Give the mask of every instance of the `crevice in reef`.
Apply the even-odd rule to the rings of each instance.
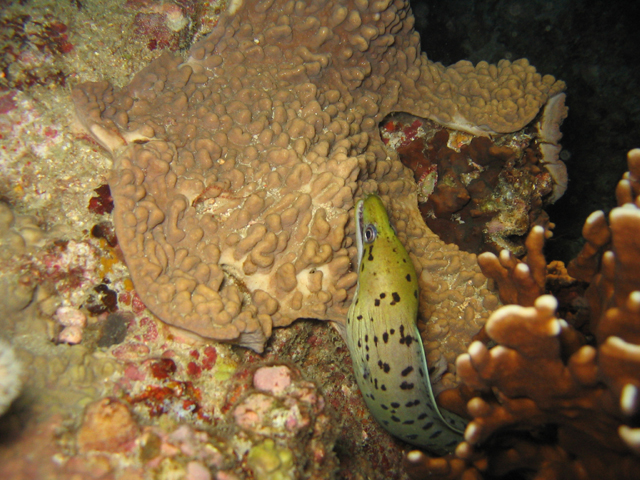
[[[486,137],[447,128],[433,121],[401,112],[395,112],[384,118],[379,127],[382,139],[386,146],[397,153],[402,163],[414,172],[419,208],[426,225],[444,241],[458,245],[462,250],[476,254],[488,251],[496,253],[505,248],[520,257],[526,253],[524,242],[529,231],[535,225],[549,226],[549,219],[543,208],[551,202],[554,183],[552,176],[542,163],[543,156],[539,148],[540,144],[534,121],[520,131]]]

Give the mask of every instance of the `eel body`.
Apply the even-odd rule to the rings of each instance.
[[[395,233],[381,199],[375,194],[357,202],[356,211],[358,259],[358,283],[356,293],[347,318],[346,337],[357,382],[368,407],[375,418],[393,435],[409,443],[439,455],[451,453],[462,439],[466,420],[437,406],[431,386],[423,344],[417,327],[418,303],[418,285],[416,272],[409,255]]]

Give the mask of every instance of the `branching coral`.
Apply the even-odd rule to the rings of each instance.
[[[428,472],[441,478],[475,477],[485,475],[502,477],[517,472],[532,471],[531,478],[604,478],[635,479],[640,466],[638,425],[640,373],[640,236],[640,196],[639,180],[640,150],[636,148],[628,154],[629,171],[618,185],[617,194],[619,206],[610,213],[608,225],[602,212],[591,215],[585,227],[586,245],[576,261],[569,265],[569,272],[575,272],[591,282],[586,294],[590,309],[589,331],[583,333],[556,316],[558,302],[552,295],[542,295],[546,271],[542,254],[544,233],[537,227],[529,236],[529,253],[526,264],[506,255],[485,254],[479,258],[485,274],[496,280],[503,301],[521,304],[504,306],[492,314],[485,326],[487,337],[496,345],[491,348],[476,340],[457,361],[458,373],[467,386],[478,392],[466,407],[473,418],[465,433],[465,441],[458,446],[456,459],[434,460],[417,453],[407,456],[407,462],[416,479]]]

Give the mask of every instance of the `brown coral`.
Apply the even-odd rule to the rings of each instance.
[[[458,372],[466,386],[476,389],[478,395],[467,403],[472,419],[465,432],[465,440],[456,451],[457,457],[436,461],[418,454],[409,455],[406,461],[416,478],[429,474],[450,478],[509,475],[517,471],[534,471],[534,478],[604,478],[635,479],[640,465],[637,418],[640,407],[638,388],[640,381],[640,268],[640,200],[636,174],[640,151],[636,149],[628,154],[629,170],[617,189],[620,206],[610,213],[608,226],[602,213],[590,216],[585,227],[588,241],[572,268],[592,281],[585,295],[589,302],[590,318],[587,333],[593,336],[592,344],[587,343],[589,337],[556,316],[558,301],[552,295],[543,295],[542,232],[533,230],[530,236],[529,264],[484,253],[483,271],[497,281],[503,300],[532,306],[507,305],[494,312],[486,323],[486,333],[495,345],[491,348],[476,340],[457,361]],[[597,261],[596,252],[608,245],[610,249]]]
[[[107,82],[79,84],[72,92],[80,122],[114,156],[114,169],[109,183],[115,200],[114,221],[118,237],[138,293],[151,310],[166,322],[201,337],[234,341],[260,351],[273,326],[283,326],[302,316],[343,321],[357,277],[350,267],[354,254],[350,217],[355,197],[377,190],[383,196],[400,235],[414,257],[424,294],[421,314],[431,318],[436,339],[460,351],[487,316],[486,310],[497,306],[472,256],[445,245],[427,230],[417,210],[414,179],[394,153],[385,150],[376,125],[391,111],[403,111],[481,135],[518,130],[534,119],[546,101],[565,87],[550,76],[541,77],[526,60],[494,64],[461,62],[448,68],[429,62],[420,49],[407,2],[390,0],[308,3],[267,0],[232,3],[210,36],[194,46],[187,61],[165,53],[136,76],[128,87],[116,92]],[[456,338],[455,319],[469,329]],[[426,346],[432,356],[440,356],[439,345]],[[452,365],[454,351],[444,356]]]
[[[99,451],[116,452],[126,450],[127,444],[133,443],[139,432],[139,428],[132,416],[127,405],[114,398],[104,398],[88,406],[84,416],[83,423],[77,434],[77,446],[79,452],[84,453],[95,450]]]

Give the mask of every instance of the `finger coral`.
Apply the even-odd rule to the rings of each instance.
[[[411,453],[405,460],[413,477],[422,478],[430,474],[443,478],[502,477],[525,471],[534,478],[594,479],[598,478],[635,479],[640,468],[638,414],[640,407],[638,388],[640,381],[640,268],[640,195],[640,148],[628,153],[629,170],[617,187],[618,207],[612,210],[606,222],[602,211],[590,216],[584,230],[587,242],[578,258],[567,269],[591,282],[584,296],[588,300],[590,322],[580,329],[559,317],[559,311],[570,313],[571,306],[559,304],[558,298],[545,293],[546,270],[542,254],[544,233],[539,226],[529,234],[529,257],[523,263],[508,255],[483,254],[480,258],[483,271],[497,282],[503,301],[517,304],[503,306],[491,315],[484,327],[493,347],[476,340],[457,360],[458,372],[466,387],[476,390],[476,396],[466,404],[472,419],[465,432],[465,441],[458,446],[455,457],[435,460],[418,453]]]
[[[352,209],[355,197],[376,191],[382,195],[399,234],[413,256],[425,297],[420,307],[424,318],[431,317],[436,331],[429,355],[442,356],[452,365],[456,354],[435,351],[448,343],[460,351],[498,303],[488,290],[473,256],[446,245],[426,228],[417,208],[414,175],[400,163],[397,154],[384,148],[377,126],[390,112],[399,111],[427,118],[448,127],[484,136],[519,130],[537,117],[546,103],[564,90],[564,83],[538,73],[526,60],[474,65],[464,61],[446,68],[430,61],[421,52],[408,2],[381,0],[366,2],[256,0],[231,4],[210,35],[193,46],[187,60],[166,53],[136,75],[130,84],[119,91],[106,82],[80,84],[72,91],[79,122],[115,159],[109,184],[115,202],[114,225],[137,292],[148,307],[165,322],[202,338],[233,341],[260,352],[273,327],[285,326],[301,316],[343,321],[355,287]]]

